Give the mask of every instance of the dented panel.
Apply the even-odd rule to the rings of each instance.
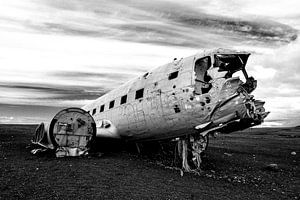
[[[98,111],[94,117],[97,122],[106,119],[111,121],[116,127],[121,137],[134,140],[157,139],[169,137],[176,137],[184,135],[188,132],[192,133],[202,131],[199,129],[196,131],[195,127],[205,123],[211,124],[205,129],[211,129],[219,127],[224,127],[225,124],[236,120],[246,119],[254,124],[259,124],[268,113],[254,114],[248,114],[255,104],[256,101],[249,99],[249,93],[255,89],[256,85],[254,78],[248,76],[245,68],[247,60],[250,54],[247,52],[240,52],[232,50],[216,49],[218,50],[208,51],[187,58],[179,59],[175,59],[171,62],[146,73],[121,87],[101,97],[92,104],[84,107],[84,109],[88,110],[115,99],[117,107],[99,114]],[[125,105],[118,105],[119,97],[127,93],[128,101]],[[135,92],[144,87],[144,96],[140,99],[135,99]],[[236,74],[240,71],[243,77],[237,77]],[[261,115],[259,122],[258,117],[252,117],[255,115]],[[124,114],[120,115],[120,108],[122,108]],[[260,111],[264,109],[259,108]]]

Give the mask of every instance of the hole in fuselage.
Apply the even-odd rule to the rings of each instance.
[[[212,86],[210,82],[212,78],[207,74],[207,70],[211,67],[211,60],[209,56],[196,60],[194,69],[195,75],[195,94],[203,94],[208,93]]]
[[[210,102],[210,98],[208,97],[204,98],[206,99],[206,103],[209,104]]]
[[[175,113],[179,113],[180,112],[180,108],[177,106],[179,105],[175,105],[174,108]]]

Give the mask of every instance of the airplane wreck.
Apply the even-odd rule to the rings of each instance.
[[[230,133],[238,130],[242,130],[262,123],[264,119],[269,113],[265,111],[263,101],[255,100],[251,92],[257,87],[257,81],[252,77],[248,76],[246,69],[246,63],[251,53],[226,49],[218,49],[206,51],[189,57],[180,59],[175,59],[171,62],[146,73],[128,82],[100,97],[90,104],[80,108],[67,108],[55,115],[48,126],[41,124],[36,130],[32,143],[55,151],[57,156],[75,156],[87,154],[96,138],[111,138],[136,143],[141,143],[147,141],[176,140],[181,159],[182,169],[186,171],[196,170],[200,168],[202,152],[207,148],[209,136],[215,133]]]

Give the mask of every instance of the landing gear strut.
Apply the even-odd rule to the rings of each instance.
[[[200,171],[201,161],[202,163],[201,155],[207,148],[209,139],[208,134],[204,136],[200,135],[193,135],[191,136],[189,135],[182,138],[178,141],[178,146],[179,157],[181,158],[182,162],[182,169],[187,172],[196,171]]]

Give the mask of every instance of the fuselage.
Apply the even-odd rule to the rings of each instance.
[[[254,89],[247,91],[246,87],[241,93],[240,89],[247,82],[248,78],[245,68],[249,53],[230,50],[218,49],[217,50],[207,51],[185,58],[179,59],[162,66],[156,68],[128,82],[100,97],[90,104],[83,107],[83,109],[89,112],[93,117],[96,123],[98,137],[104,137],[123,138],[129,140],[155,140],[167,138],[172,138],[195,133],[205,127],[211,129],[222,126],[225,124],[234,120],[252,117],[247,104],[245,102],[249,100],[248,94]],[[246,80],[242,82],[240,78],[235,76],[238,72],[244,72],[242,74]]]

